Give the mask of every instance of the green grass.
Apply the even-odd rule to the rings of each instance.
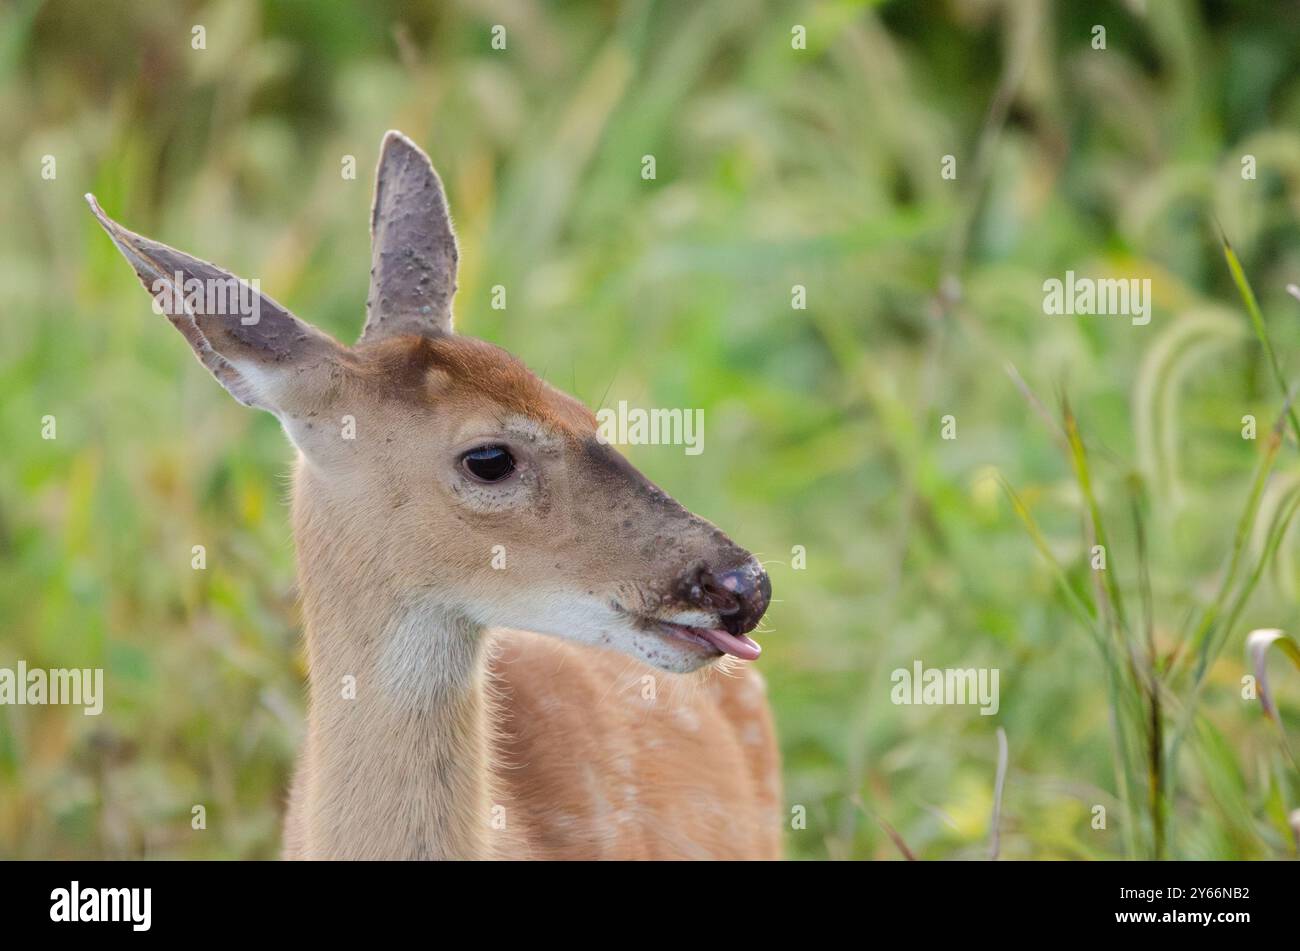
[[[808,812],[786,843],[794,858],[988,858],[995,799],[1001,803],[997,855],[1006,858],[1277,858],[1297,853],[1288,815],[1300,805],[1300,781],[1284,741],[1300,728],[1300,683],[1289,666],[1271,665],[1272,721],[1241,685],[1274,650],[1246,653],[1251,629],[1300,630],[1300,578],[1292,516],[1300,498],[1299,432],[1287,395],[1299,380],[1300,307],[1284,287],[1300,280],[1300,19],[1271,4],[1115,3],[522,3],[490,16],[464,4],[65,2],[0,6],[0,664],[105,666],[109,706],[99,719],[56,708],[0,707],[0,856],[268,857],[276,854],[285,784],[301,734],[303,677],[284,486],[290,453],[273,420],[236,405],[150,306],[80,199],[89,190],[124,225],[231,268],[301,315],[349,341],[360,331],[367,282],[370,179],[381,133],[397,126],[425,147],[444,176],[462,245],[458,327],[505,346],[585,401],[705,408],[705,453],[636,446],[629,453],[648,476],[767,560],[775,590],[763,660],[783,745],[787,802]],[[1153,321],[1044,315],[1043,283],[1066,273],[1152,279]],[[930,667],[998,667],[1001,710],[891,704],[889,673],[918,659]],[[508,50],[488,47],[494,22],[508,26]],[[790,49],[791,25],[807,26],[808,50]],[[1107,25],[1107,50],[1089,47],[1094,22]],[[194,544],[207,546],[207,571],[190,570]],[[999,726],[1006,731],[1005,779],[999,797]],[[1091,568],[1092,545],[1107,545],[1107,570]],[[207,27],[207,50],[190,49],[193,25]],[[792,285],[807,287],[807,310],[791,309]],[[202,803],[208,829],[190,829],[191,806]],[[41,439],[43,416],[57,417],[58,439]],[[643,155],[656,156],[657,179],[641,180]],[[496,284],[509,289],[506,310],[489,306]],[[942,156],[956,157],[957,180],[940,177]],[[943,416],[955,416],[957,439],[940,438]],[[1242,179],[1243,155],[1256,157],[1258,177]]]

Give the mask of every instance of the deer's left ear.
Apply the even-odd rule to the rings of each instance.
[[[248,283],[211,264],[127,230],[108,217],[89,193],[86,198],[93,213],[155,300],[155,306],[182,333],[200,361],[239,402],[270,411],[280,417],[316,408],[345,351],[331,337],[297,318]]]
[[[400,335],[440,336],[452,333],[452,301],[457,285],[458,249],[442,184],[427,155],[401,132],[389,131],[383,140],[377,173],[371,223],[372,241],[371,281],[367,303],[367,318],[360,342],[366,343]]]

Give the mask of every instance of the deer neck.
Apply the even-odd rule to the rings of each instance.
[[[370,530],[368,538],[351,538],[341,526],[362,524],[355,512],[332,512],[329,502],[303,489],[312,477],[300,471],[295,494],[295,528],[309,662],[310,704],[300,803],[304,842],[309,857],[464,859],[487,857],[490,808],[489,731],[482,630],[426,592],[405,588],[385,553],[380,531]]]

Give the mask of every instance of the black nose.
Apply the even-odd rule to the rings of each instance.
[[[720,616],[723,627],[733,635],[746,634],[755,628],[768,607],[771,592],[769,576],[757,562],[752,559],[741,566],[715,572],[704,566],[687,573],[681,586],[681,593],[688,602],[703,610],[716,612]]]

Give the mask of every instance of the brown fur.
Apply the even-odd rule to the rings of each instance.
[[[704,859],[777,858],[780,853],[781,827],[779,775],[772,724],[762,679],[748,663],[659,684],[660,694],[651,700],[645,690],[646,667],[610,652],[584,650],[559,640],[518,632],[501,632],[490,673],[499,693],[498,778],[507,810],[516,805],[522,816],[515,854],[533,858]]]

